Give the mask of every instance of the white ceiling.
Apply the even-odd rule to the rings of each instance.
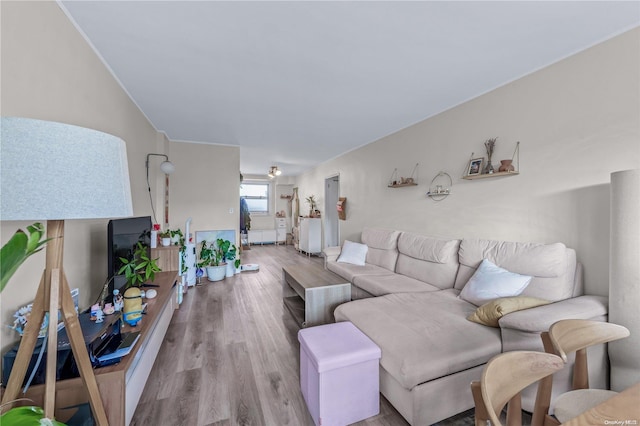
[[[241,148],[241,171],[246,174],[266,174],[270,165],[278,165],[286,175],[295,175],[343,153],[376,140],[607,39],[640,24],[640,1],[585,1],[551,2],[417,1],[409,2],[321,1],[64,1],[60,3],[153,125],[172,140],[234,145]]]

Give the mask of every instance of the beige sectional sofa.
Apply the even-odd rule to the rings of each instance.
[[[569,318],[607,320],[607,299],[602,297],[583,295],[581,267],[573,250],[560,243],[550,244],[519,243],[473,239],[443,240],[406,232],[366,228],[361,235],[361,242],[368,246],[365,265],[338,262],[340,247],[325,248],[325,267],[352,283],[352,301],[339,306],[335,311],[336,321],[351,321],[381,347],[380,376],[380,391],[412,425],[428,425],[474,407],[469,385],[472,380],[478,380],[485,363],[496,354],[510,350],[543,350],[540,334],[558,319]],[[484,258],[505,269],[533,277],[521,295],[552,301],[546,305],[510,313],[502,317],[497,328],[472,322],[466,319],[479,307],[460,298],[459,294]],[[592,385],[606,386],[606,354],[603,348],[589,355]],[[554,392],[563,392],[569,388],[568,368],[554,379]],[[523,408],[532,410],[535,388],[523,393]]]

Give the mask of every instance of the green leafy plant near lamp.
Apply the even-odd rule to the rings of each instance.
[[[4,289],[9,280],[26,259],[30,256],[42,250],[49,239],[43,239],[45,232],[44,227],[41,223],[37,222],[27,227],[27,233],[22,230],[18,230],[6,244],[0,249],[0,292]]]
[[[118,272],[118,274],[124,274],[127,282],[127,288],[134,286],[139,286],[146,282],[154,280],[156,272],[160,272],[161,270],[157,264],[157,259],[152,259],[147,253],[147,249],[138,241],[132,259],[120,258],[123,265]]]
[[[3,290],[10,279],[25,260],[33,254],[43,249],[49,239],[42,239],[45,234],[44,227],[41,223],[37,222],[27,227],[28,234],[22,230],[18,230],[12,237],[0,250],[0,293]],[[0,424],[9,426],[12,425],[36,425],[49,424],[55,426],[65,426],[65,424],[52,419],[45,418],[44,411],[41,407],[35,406],[22,406],[15,407],[0,415]]]

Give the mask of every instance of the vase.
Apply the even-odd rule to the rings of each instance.
[[[157,247],[158,239],[158,231],[152,230],[150,233],[150,248],[155,248]]]
[[[166,237],[161,239],[162,245],[163,246],[169,246],[171,243],[171,238]]]
[[[491,162],[491,158],[489,155],[488,159],[487,164],[484,168],[482,174],[493,174],[494,172],[494,168]]]
[[[511,159],[507,159],[505,160],[500,160],[501,164],[498,170],[500,172],[510,172],[514,171],[514,166],[512,165],[512,161]]]

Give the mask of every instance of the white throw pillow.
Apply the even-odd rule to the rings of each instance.
[[[473,275],[466,284],[458,297],[477,306],[481,305],[495,299],[505,297],[511,297],[520,295],[531,281],[532,277],[511,272],[496,265],[485,258],[479,266]]]
[[[338,262],[355,264],[356,265],[364,266],[365,264],[366,255],[368,250],[368,246],[364,244],[357,243],[345,240],[342,248],[341,253],[337,261]]]

